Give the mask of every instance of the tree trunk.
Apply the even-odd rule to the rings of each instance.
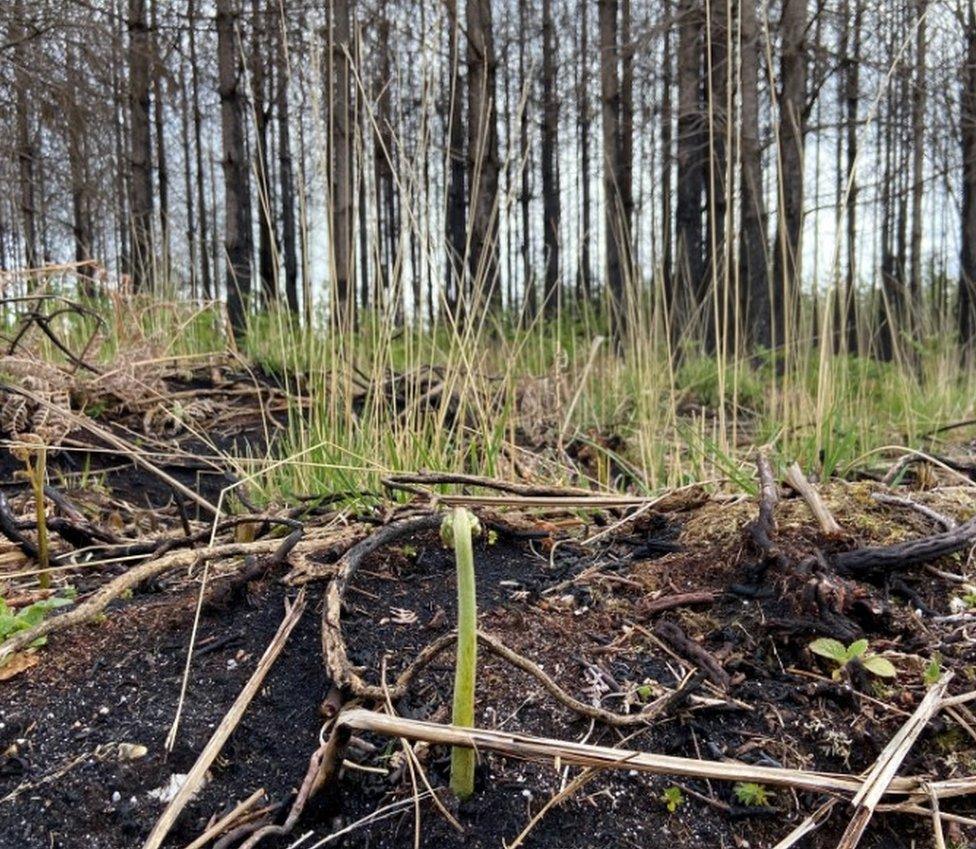
[[[169,201],[169,175],[165,149],[163,85],[166,71],[165,60],[160,47],[160,33],[158,19],[158,9],[160,0],[150,0],[151,4],[152,74],[152,94],[156,152],[157,183],[158,187],[159,205],[161,264],[159,271],[160,278],[164,285],[169,283],[171,268],[171,243]]]
[[[972,363],[976,356],[976,13],[972,0],[968,0],[965,32],[966,44],[960,101],[960,120],[962,147],[962,182],[960,280],[958,317],[959,325],[959,334],[966,361]]]
[[[276,19],[278,66],[276,105],[278,122],[278,142],[279,190],[281,207],[282,241],[285,293],[289,310],[297,316],[299,309],[298,284],[298,266],[296,244],[296,231],[293,158],[291,149],[288,86],[290,74],[286,27],[287,19],[280,16],[277,0],[270,0],[269,11]]]
[[[780,28],[781,38],[778,144],[779,168],[779,196],[777,224],[777,240],[774,256],[774,345],[784,344],[787,334],[795,329],[801,280],[802,238],[804,195],[804,149],[806,126],[806,54],[807,0],[783,0]]]
[[[351,58],[353,49],[351,0],[335,0],[331,3],[330,48],[331,89],[330,94],[330,183],[331,235],[333,260],[334,298],[332,306],[333,321],[345,327],[352,327],[355,307],[355,259],[353,239],[353,200],[352,149],[354,126],[351,105]]]
[[[245,330],[250,303],[252,268],[252,219],[249,178],[244,137],[244,109],[237,35],[238,10],[234,0],[217,0],[216,10],[219,92],[220,96],[225,207],[225,239],[227,304],[230,321],[235,336],[242,337]]]
[[[703,16],[696,0],[679,0],[678,92],[676,231],[677,242],[676,261],[676,294],[672,322],[673,334],[679,335],[688,322],[687,312],[696,304],[705,276],[703,253],[702,203],[705,178],[704,157],[707,140],[703,132],[701,95],[702,85],[702,56]]]
[[[179,68],[181,136],[183,159],[184,192],[186,215],[186,236],[189,256],[188,267],[191,299],[195,300],[199,297],[197,263],[197,228],[194,204],[190,134],[190,100],[185,68],[185,59],[181,57]]]
[[[74,245],[74,258],[76,263],[80,289],[89,295],[94,294],[91,275],[92,245],[92,227],[89,215],[88,183],[85,166],[85,132],[86,120],[81,108],[79,85],[80,74],[74,49],[70,44],[65,47],[67,72],[66,89],[66,140],[71,188],[72,230]]]
[[[618,174],[621,215],[621,256],[623,283],[626,290],[632,289],[634,282],[634,243],[633,222],[634,208],[633,183],[634,113],[634,60],[635,48],[633,40],[631,21],[631,0],[620,0],[620,33],[619,44],[620,66],[620,169]]]
[[[545,307],[547,315],[557,315],[560,307],[559,275],[560,205],[560,195],[558,165],[556,161],[558,138],[559,106],[556,88],[556,48],[552,4],[552,0],[542,0],[543,68],[543,112],[541,153],[542,163],[543,220],[545,253]]]
[[[146,14],[146,0],[129,0],[127,25],[129,36],[128,56],[129,74],[129,112],[130,210],[132,226],[132,262],[131,271],[134,290],[138,290],[152,285],[154,254],[152,225],[153,209],[150,127],[150,65],[151,57]]]
[[[772,327],[771,304],[767,259],[767,214],[763,187],[762,158],[759,119],[759,45],[756,12],[756,0],[741,0],[740,10],[741,76],[740,108],[741,112],[741,239],[739,255],[739,271],[744,325],[751,344],[768,349],[772,343]]]
[[[847,335],[847,351],[858,354],[860,345],[857,323],[857,216],[858,188],[856,173],[858,150],[857,128],[859,104],[862,16],[862,4],[856,0],[853,21],[853,44],[850,61],[845,64],[846,131],[847,141],[847,178],[848,184],[846,218],[846,248],[847,252],[845,298],[845,327]]]
[[[258,249],[258,275],[265,304],[269,306],[277,303],[278,289],[276,254],[277,240],[275,206],[273,202],[271,163],[268,148],[271,99],[267,94],[270,75],[268,71],[267,56],[270,52],[267,38],[266,13],[258,0],[252,0],[251,53],[251,110],[254,122],[255,170],[257,177],[257,202],[259,242]]]
[[[578,96],[578,115],[577,119],[580,149],[581,217],[580,235],[581,249],[577,288],[579,297],[589,303],[592,298],[592,270],[590,254],[591,205],[590,182],[590,136],[589,132],[590,114],[588,93],[590,60],[589,55],[589,11],[588,0],[580,0],[580,74]]]
[[[466,260],[466,212],[465,193],[464,106],[461,90],[461,67],[459,47],[460,23],[458,19],[457,0],[449,0],[448,14],[449,20],[450,94],[446,176],[447,182],[447,207],[445,219],[447,254],[445,281],[446,300],[449,308],[455,309],[459,306],[464,286]]]
[[[672,265],[673,260],[672,227],[673,209],[672,205],[673,127],[672,87],[673,83],[672,38],[672,11],[671,0],[664,0],[662,14],[664,32],[663,37],[661,113],[661,170],[660,174],[661,186],[661,270],[666,310],[670,320],[674,305]]]
[[[611,310],[611,328],[618,345],[626,330],[626,307],[624,299],[623,258],[626,235],[620,190],[622,175],[620,123],[621,97],[618,69],[617,17],[618,13],[617,0],[598,0],[600,47],[600,65],[601,87],[606,272]]]
[[[486,307],[497,309],[501,307],[501,289],[498,278],[498,199],[499,163],[495,90],[496,65],[490,0],[466,0],[468,85],[468,160],[470,240],[469,268],[472,302],[476,310]]]
[[[14,83],[16,90],[16,124],[19,196],[24,246],[24,260],[28,268],[33,269],[39,266],[35,197],[35,168],[37,151],[35,145],[32,125],[30,88],[27,76],[28,60],[24,21],[25,8],[22,0],[16,0],[11,13],[8,37],[14,48]]]
[[[918,20],[916,35],[915,78],[912,93],[912,196],[911,223],[911,286],[912,314],[917,318],[921,315],[922,303],[922,264],[923,206],[926,131],[925,120],[926,98],[926,14],[928,0],[916,0]]]
[[[538,313],[538,297],[536,281],[533,273],[531,257],[531,236],[530,205],[531,197],[530,176],[533,160],[529,134],[529,113],[528,102],[532,102],[533,80],[529,75],[526,59],[526,38],[520,38],[519,43],[518,71],[520,83],[525,94],[527,103],[523,108],[519,117],[519,158],[521,163],[520,174],[519,206],[521,216],[520,251],[522,263],[522,273],[526,311],[530,319]],[[519,3],[519,29],[524,33],[529,30],[528,14],[530,10],[529,3]]]
[[[195,35],[196,19],[194,14],[195,8],[195,0],[187,0],[187,10],[189,33],[189,53],[191,76],[194,146],[196,175],[197,212],[199,216],[200,262],[201,279],[204,297],[211,300],[215,295],[211,280],[211,275],[207,209],[205,197],[205,174],[203,164],[202,125],[202,114],[200,106],[199,81],[199,69]]]

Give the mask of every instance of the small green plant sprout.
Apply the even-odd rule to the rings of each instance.
[[[676,810],[686,802],[682,792],[681,788],[673,784],[664,790],[660,798],[667,808],[669,813],[675,813]]]
[[[49,543],[46,519],[44,488],[46,473],[47,445],[41,437],[33,433],[26,433],[18,436],[22,443],[10,452],[25,465],[26,476],[32,488],[35,501],[35,510],[39,571],[38,575],[39,585],[43,590],[51,587],[51,577],[49,569]]]
[[[461,727],[473,727],[477,660],[477,608],[472,537],[481,533],[481,527],[477,518],[465,508],[458,507],[446,516],[441,526],[441,536],[445,545],[454,548],[457,572],[458,612],[458,628],[452,723]],[[474,791],[475,751],[455,746],[451,756],[450,787],[460,800],[468,799]]]
[[[736,799],[741,805],[749,807],[765,807],[769,805],[772,796],[762,784],[751,782],[737,782],[733,788],[733,793]]]
[[[923,683],[927,686],[932,686],[940,680],[942,673],[941,660],[941,656],[937,651],[930,661],[925,667],[923,673]]]
[[[882,656],[868,652],[868,641],[864,639],[857,640],[846,647],[836,639],[828,638],[820,638],[810,643],[809,650],[838,664],[832,674],[834,680],[839,681],[846,667],[853,661],[857,661],[870,673],[881,678],[895,678],[897,673],[895,668],[891,662]]]
[[[74,590],[69,593],[61,596],[55,596],[34,602],[18,611],[9,607],[4,599],[0,596],[0,642],[5,641],[10,636],[39,624],[47,613],[53,610],[73,603]],[[30,647],[35,648],[44,645],[47,637],[40,637],[32,643]]]

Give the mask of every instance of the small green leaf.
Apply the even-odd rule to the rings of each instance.
[[[923,673],[923,682],[928,686],[935,684],[941,678],[941,657],[937,652],[926,667]]]
[[[846,655],[848,660],[858,658],[864,655],[868,648],[868,640],[862,638],[852,643],[846,650]]]
[[[733,792],[739,803],[746,806],[762,807],[768,805],[770,800],[770,795],[763,785],[751,782],[739,782],[734,785]]]
[[[838,640],[831,638],[818,638],[809,644],[809,650],[816,654],[842,664],[846,663],[848,657],[846,648]]]
[[[685,801],[683,794],[680,788],[676,786],[670,786],[663,791],[661,798],[670,813],[674,813]]]
[[[866,670],[879,677],[886,678],[896,678],[897,672],[892,663],[884,657],[877,655],[868,655],[862,659],[862,664]]]

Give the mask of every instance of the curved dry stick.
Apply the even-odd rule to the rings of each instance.
[[[85,602],[63,613],[44,620],[33,627],[16,633],[0,645],[0,665],[15,652],[25,648],[38,639],[90,621],[102,613],[111,602],[139,584],[170,570],[211,559],[248,555],[273,554],[284,544],[279,539],[266,539],[248,543],[231,543],[202,550],[187,549],[175,551],[130,569],[98,589]]]
[[[382,481],[384,486],[427,495],[431,493],[416,489],[415,484],[426,485],[451,484],[480,487],[516,495],[545,497],[574,496],[594,496],[594,491],[573,487],[561,487],[515,483],[488,477],[456,473],[428,472],[421,471],[414,473],[399,473],[389,476]]]
[[[343,689],[347,689],[359,697],[377,701],[385,700],[386,695],[382,687],[366,683],[353,669],[349,662],[341,627],[341,610],[348,585],[364,559],[370,554],[385,545],[417,532],[438,528],[442,520],[441,514],[431,513],[388,524],[348,550],[337,563],[338,572],[328,587],[323,607],[322,626],[323,653],[329,673],[335,685]],[[387,688],[390,698],[401,698],[406,691],[406,685],[399,682],[391,688]]]

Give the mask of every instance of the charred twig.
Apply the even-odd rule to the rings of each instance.
[[[718,598],[718,592],[705,590],[693,592],[679,593],[661,596],[655,599],[644,599],[639,602],[637,607],[640,614],[647,617],[678,607],[711,604]]]
[[[697,642],[689,638],[676,624],[666,621],[661,621],[656,626],[654,630],[655,635],[666,642],[680,655],[703,671],[712,682],[723,689],[728,689],[731,678],[714,657]]]
[[[784,568],[787,564],[785,556],[781,553],[773,540],[777,530],[777,526],[774,513],[779,497],[771,466],[766,456],[760,453],[757,457],[756,462],[760,483],[760,493],[759,512],[756,519],[746,525],[746,529],[753,544],[764,557],[766,561]]]
[[[976,516],[952,529],[926,537],[885,546],[863,548],[835,554],[830,559],[838,572],[851,575],[860,575],[874,571],[888,570],[924,564],[965,549],[976,543]]]
[[[0,531],[5,537],[16,545],[25,555],[33,560],[37,560],[39,556],[38,548],[30,540],[20,533],[17,520],[12,511],[5,495],[0,490]]]
[[[428,486],[450,484],[479,487],[522,496],[558,497],[565,496],[593,496],[593,492],[582,488],[542,486],[515,483],[492,478],[474,475],[420,471],[415,473],[398,473],[385,478],[382,482],[384,486],[393,489],[402,489],[418,494],[431,494],[410,485],[421,485]]]

